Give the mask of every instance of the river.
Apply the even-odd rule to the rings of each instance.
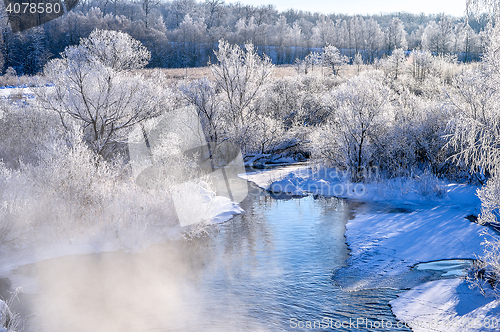
[[[113,252],[90,255],[69,256],[47,260],[18,268],[12,275],[19,277],[17,284],[31,280],[18,305],[24,315],[31,314],[25,323],[31,331],[54,332],[105,331],[109,332],[142,331],[343,331],[410,331],[406,328],[386,328],[398,324],[388,303],[403,290],[393,288],[367,289],[347,292],[341,288],[343,275],[339,273],[349,257],[349,250],[344,235],[346,222],[360,210],[370,206],[334,198],[276,198],[252,185],[249,197],[241,204],[246,212],[222,224],[211,226],[205,235],[191,240],[175,241],[153,246],[140,253]],[[385,328],[374,329],[378,324],[385,324]]]

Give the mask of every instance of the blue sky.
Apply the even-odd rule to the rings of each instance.
[[[279,10],[286,10],[290,8],[298,9],[307,11],[329,13],[364,14],[378,14],[382,12],[395,12],[404,11],[417,14],[423,12],[427,14],[432,14],[443,13],[451,15],[460,16],[464,14],[466,0],[420,0],[416,1],[392,0],[298,0],[238,0],[244,4],[260,5],[265,4],[272,4]],[[237,2],[229,0],[226,2]]]

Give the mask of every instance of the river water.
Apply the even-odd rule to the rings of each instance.
[[[205,236],[187,241],[174,241],[152,247],[141,253],[112,252],[93,255],[68,256],[21,267],[12,274],[21,280],[30,279],[33,283],[20,298],[22,313],[31,315],[25,323],[30,331],[53,332],[105,331],[109,332],[144,331],[410,331],[404,328],[395,328],[397,322],[388,304],[401,290],[387,288],[346,292],[341,288],[343,275],[339,271],[346,263],[350,253],[344,235],[346,222],[358,211],[367,207],[334,198],[276,198],[253,186],[249,197],[242,205],[246,212],[223,224],[211,226]],[[384,324],[385,328],[372,328]]]

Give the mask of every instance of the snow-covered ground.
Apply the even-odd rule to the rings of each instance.
[[[354,184],[347,182],[340,172],[327,169],[314,169],[303,166],[253,172],[241,176],[272,192],[285,192],[295,195],[315,194],[350,198],[387,207],[382,213],[370,209],[366,212],[358,211],[353,219],[347,223],[345,236],[351,251],[350,263],[355,264],[358,275],[357,282],[346,287],[354,289],[381,287],[391,287],[391,277],[403,274],[417,263],[451,259],[473,259],[483,254],[481,232],[486,230],[492,237],[497,235],[481,226],[464,218],[469,215],[477,215],[481,204],[475,193],[477,187],[440,182],[429,176],[423,176],[417,181],[396,179],[384,183]],[[414,331],[490,331],[497,330],[487,323],[500,318],[500,301],[489,298],[485,299],[478,291],[469,289],[464,279],[458,278],[428,282],[406,292],[390,303],[398,319],[411,325]],[[464,322],[474,321],[465,328]]]
[[[14,95],[24,96],[26,98],[34,98],[34,94],[33,87],[29,87],[22,85],[18,86],[4,86],[0,87],[0,99],[9,99]]]

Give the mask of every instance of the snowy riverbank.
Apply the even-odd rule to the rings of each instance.
[[[308,194],[343,197],[393,207],[383,213],[358,211],[353,219],[347,223],[345,236],[351,251],[350,263],[355,264],[357,272],[365,277],[349,287],[353,290],[380,287],[391,287],[391,277],[403,274],[417,263],[449,259],[473,259],[483,253],[481,232],[485,230],[492,236],[497,236],[491,231],[464,218],[469,215],[478,215],[481,201],[475,196],[476,187],[446,183],[422,176],[418,181],[393,180],[383,183],[358,185],[346,182],[334,171],[326,169],[313,169],[306,167],[292,166],[288,168],[249,173],[245,177],[262,188],[275,192],[285,192],[295,195],[304,195]],[[393,312],[400,321],[408,323],[414,331],[464,331],[464,320],[476,320],[476,327],[469,323],[469,331],[493,331],[486,322],[499,317],[500,302],[490,298],[486,299],[475,290],[470,290],[464,280],[458,278],[427,282],[401,294],[399,298],[391,302]]]

